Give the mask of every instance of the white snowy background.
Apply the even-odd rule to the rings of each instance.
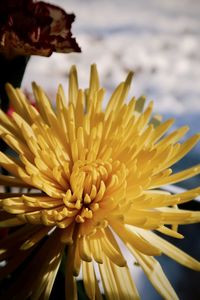
[[[67,91],[68,72],[71,65],[76,64],[78,68],[80,86],[86,88],[88,84],[90,65],[95,62],[98,67],[102,86],[106,88],[108,96],[119,82],[123,81],[129,69],[135,72],[134,80],[130,96],[146,95],[148,100],[154,99],[155,103],[155,112],[162,113],[165,119],[172,116],[177,118],[176,126],[188,124],[191,128],[189,135],[200,131],[200,0],[100,0],[55,0],[51,2],[61,6],[68,12],[75,12],[76,20],[72,27],[72,31],[82,49],[82,54],[53,54],[50,58],[38,57],[31,57],[23,82],[23,87],[30,91],[32,81],[36,81],[47,91],[53,102],[58,84],[62,83]],[[197,299],[200,299],[198,284],[192,288],[192,276],[197,280],[198,274],[186,273],[176,265],[176,270],[167,259],[165,263],[165,269],[178,289],[182,299],[189,299],[184,286],[187,276],[190,276],[191,280],[188,286],[189,291],[193,289]],[[141,282],[141,272],[135,267],[133,272],[142,294],[142,299],[160,299],[153,291],[147,281],[143,287],[143,278]],[[195,164],[200,161],[200,146],[197,146],[179,168]],[[199,185],[199,176],[190,183],[195,186]]]
[[[135,76],[132,93],[137,96],[144,94],[150,99],[154,100],[156,104],[156,110],[163,113],[169,112],[178,114],[191,113],[200,113],[200,0],[101,0],[55,0],[50,2],[60,5],[68,12],[75,12],[76,20],[72,27],[72,31],[82,49],[82,54],[54,54],[49,58],[33,57],[29,63],[23,85],[29,88],[32,80],[39,81],[50,93],[54,94],[59,82],[66,85],[69,67],[74,63],[78,66],[80,77],[80,85],[87,87],[89,68],[91,63],[97,63],[103,85],[108,88],[109,92],[121,81],[125,78],[128,70],[134,70]]]

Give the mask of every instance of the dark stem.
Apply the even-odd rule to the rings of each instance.
[[[18,56],[10,60],[5,58],[1,53],[0,56],[0,64],[1,68],[0,77],[0,103],[1,109],[6,113],[9,107],[9,100],[5,90],[5,85],[8,81],[10,83],[15,87],[20,87],[26,67],[27,64],[29,59],[29,56]]]

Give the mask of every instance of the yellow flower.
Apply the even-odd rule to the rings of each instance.
[[[177,230],[178,225],[199,222],[200,212],[193,212],[179,209],[177,205],[191,200],[200,194],[200,187],[175,195],[159,190],[164,185],[179,182],[200,173],[200,165],[174,174],[170,167],[184,156],[199,141],[199,135],[195,135],[182,144],[178,142],[188,130],[186,126],[166,134],[173,123],[172,119],[162,122],[151,116],[152,112],[152,101],[143,112],[144,98],[136,99],[132,98],[129,102],[125,102],[131,81],[132,73],[116,88],[105,109],[101,108],[105,91],[100,87],[96,67],[92,65],[89,88],[84,91],[79,89],[75,66],[70,69],[68,101],[66,101],[62,86],[58,88],[55,112],[41,87],[34,83],[33,88],[37,109],[30,105],[21,90],[7,84],[7,91],[15,111],[11,118],[0,112],[1,123],[0,132],[2,139],[18,154],[12,157],[0,152],[0,165],[12,175],[6,176],[0,175],[1,185],[24,188],[18,193],[1,194],[0,227],[14,227],[0,243],[0,260],[6,262],[0,270],[0,277],[6,276],[27,261],[26,267],[20,269],[17,278],[5,295],[5,299],[25,299],[29,296],[33,299],[48,299],[64,252],[66,253],[66,267],[65,277],[66,299],[77,299],[75,279],[81,269],[85,288],[89,299],[102,299],[96,276],[96,264],[100,272],[106,299],[140,299],[122,252],[118,244],[119,240],[124,243],[162,297],[170,300],[179,299],[163,272],[161,266],[153,256],[163,253],[183,265],[195,270],[200,270],[200,263],[162,238],[156,232],[178,238],[184,238]]]

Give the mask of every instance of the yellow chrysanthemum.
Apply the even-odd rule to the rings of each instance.
[[[177,205],[191,200],[200,194],[200,187],[175,195],[159,190],[161,186],[181,181],[200,173],[200,165],[174,174],[170,166],[182,158],[199,141],[199,135],[195,135],[182,144],[177,142],[187,133],[188,127],[183,127],[168,134],[165,134],[173,123],[171,119],[162,123],[151,117],[152,103],[143,111],[144,99],[133,99],[125,103],[131,80],[132,74],[116,88],[106,108],[102,108],[104,90],[100,88],[96,67],[92,65],[89,88],[85,91],[79,90],[76,69],[72,67],[69,80],[69,93],[66,101],[62,86],[58,88],[55,111],[52,107],[47,97],[41,88],[33,83],[33,88],[37,109],[30,105],[20,89],[15,89],[8,84],[7,91],[15,111],[11,118],[0,112],[1,122],[0,133],[5,142],[18,154],[12,157],[0,152],[0,165],[9,172],[10,176],[0,175],[0,181],[2,185],[25,188],[18,193],[1,194],[0,227],[14,227],[5,238],[0,241],[0,260],[6,262],[0,269],[0,278],[9,275],[22,264],[27,261],[26,267],[19,271],[17,278],[5,294],[5,299],[39,299],[48,299],[64,252],[66,253],[66,300],[77,299],[75,279],[81,268],[85,288],[89,299],[102,299],[96,276],[95,261],[99,269],[106,299],[140,299],[137,290],[133,282],[123,254],[118,245],[118,236],[131,252],[153,285],[164,299],[174,300],[178,298],[154,256],[163,253],[182,264],[194,270],[200,270],[200,263],[156,234],[156,231],[177,238],[184,237],[177,232],[178,225],[199,222],[200,212],[193,212],[179,209]]]

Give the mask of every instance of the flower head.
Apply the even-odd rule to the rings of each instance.
[[[179,224],[194,223],[200,221],[200,212],[180,210],[177,205],[191,200],[200,194],[200,187],[175,195],[159,190],[161,186],[181,181],[200,173],[200,165],[175,173],[170,167],[184,156],[199,141],[199,135],[195,135],[182,144],[178,142],[188,130],[186,126],[166,134],[173,122],[171,119],[164,122],[152,118],[152,101],[144,110],[144,97],[125,102],[131,81],[132,73],[116,88],[104,110],[102,106],[104,91],[100,86],[96,67],[92,65],[89,88],[84,91],[79,88],[75,66],[71,68],[67,101],[62,86],[58,88],[55,111],[42,88],[34,83],[33,88],[37,109],[30,104],[20,89],[15,89],[8,83],[7,91],[15,111],[10,118],[1,111],[1,122],[0,133],[5,142],[18,154],[14,157],[0,153],[0,165],[9,172],[9,176],[0,175],[0,184],[24,188],[19,193],[1,194],[0,226],[8,228],[13,227],[8,236],[0,241],[0,259],[7,262],[0,270],[0,277],[10,274],[32,255],[26,267],[20,271],[10,290],[6,292],[6,299],[12,299],[12,295],[17,295],[15,299],[48,299],[63,253],[66,253],[66,299],[76,299],[76,287],[74,279],[79,273],[81,268],[86,292],[90,299],[102,299],[96,277],[94,262],[97,263],[102,280],[106,299],[140,299],[122,252],[118,244],[119,239],[126,245],[146,274],[153,285],[166,300],[179,299],[163,272],[161,266],[153,256],[163,253],[191,269],[200,270],[200,263],[156,234],[157,232],[177,238],[183,237],[177,230]],[[18,288],[23,283],[23,289]]]
[[[3,53],[6,57],[11,58],[20,55],[39,55],[48,56],[55,52],[69,53],[70,52],[80,52],[80,49],[74,38],[72,38],[71,25],[75,18],[74,14],[68,14],[61,8],[41,1],[35,2],[32,0],[9,0],[0,4],[0,16],[1,14],[0,23],[0,53]]]

